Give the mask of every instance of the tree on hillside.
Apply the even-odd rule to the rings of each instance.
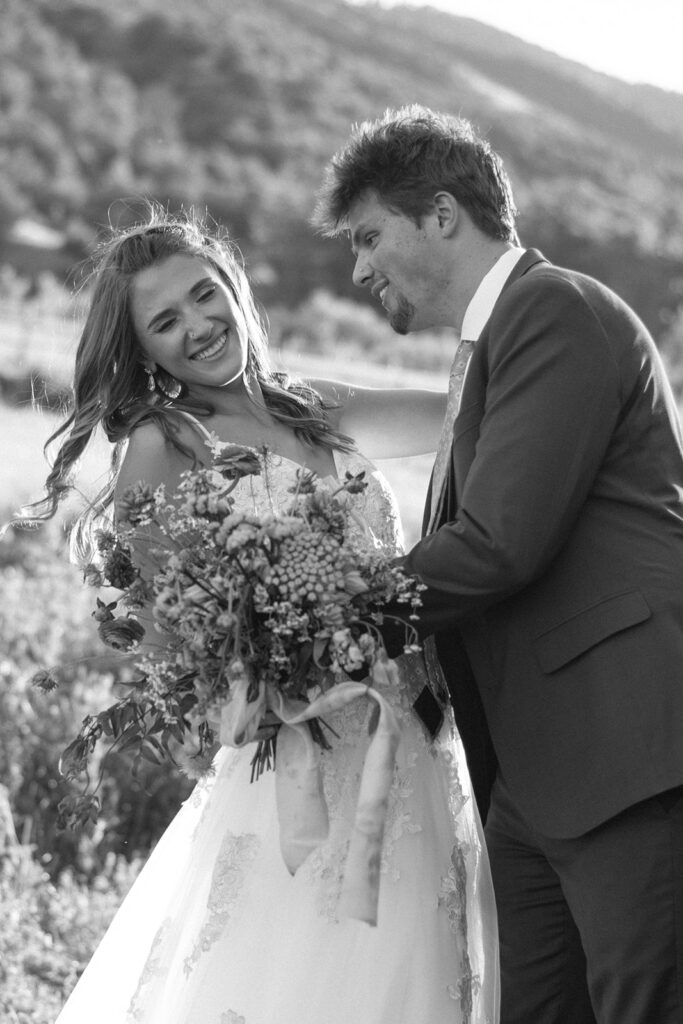
[[[591,270],[622,291],[654,330],[676,303],[668,282],[683,276],[683,248],[679,210],[683,209],[683,130],[683,98],[617,83],[481,24],[428,9],[349,7],[345,0],[230,0],[193,0],[193,4],[155,0],[6,0],[0,49],[0,256],[15,216],[28,216],[64,231],[75,248],[63,254],[64,267],[85,254],[86,240],[111,219],[111,209],[148,195],[175,208],[185,203],[207,208],[233,232],[251,263],[272,268],[259,292],[264,301],[296,303],[318,286],[349,295],[348,264],[333,245],[314,237],[307,224],[326,159],[346,140],[352,123],[381,113],[384,108],[414,101],[468,115],[504,156],[521,200],[523,237],[542,246],[559,262]]]

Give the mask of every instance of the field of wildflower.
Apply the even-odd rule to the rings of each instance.
[[[19,535],[0,544],[0,883],[0,1020],[9,1024],[51,1024],[145,856],[190,789],[189,781],[170,770],[148,765],[134,780],[130,765],[122,755],[112,760],[99,794],[104,812],[97,826],[74,832],[61,828],[59,804],[71,790],[59,773],[59,757],[84,715],[104,705],[116,689],[122,666],[98,640],[91,616],[93,591],[83,586],[80,573],[69,562],[58,529]],[[31,684],[34,673],[44,666],[60,665],[58,688],[45,694]],[[97,779],[101,765],[94,764],[91,773]]]

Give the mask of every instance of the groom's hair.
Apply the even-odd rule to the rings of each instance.
[[[511,186],[501,159],[485,140],[477,136],[470,122],[416,104],[396,110],[387,110],[383,118],[356,125],[348,143],[329,161],[324,182],[318,194],[313,223],[324,235],[335,236],[347,230],[350,205],[363,193],[372,189],[384,205],[411,218],[419,225],[423,216],[432,208],[435,194],[441,190],[450,192],[466,211],[476,226],[490,238],[517,242],[515,223],[516,210]]]

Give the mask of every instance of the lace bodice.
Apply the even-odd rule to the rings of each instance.
[[[386,478],[362,453],[332,450],[337,481],[344,481],[346,474],[355,475],[364,472],[368,485],[361,493],[349,495],[350,503],[370,531],[371,538],[376,539],[388,554],[401,554],[405,548],[398,505]],[[262,465],[262,475],[241,478],[232,494],[236,508],[259,512],[282,509],[290,503],[297,471],[305,468],[287,457],[261,450],[249,445],[238,445],[258,455]],[[219,438],[210,432],[202,422],[190,413],[184,412],[184,416],[201,435],[209,448],[213,449]],[[328,481],[334,486],[334,479],[327,477]]]
[[[334,458],[338,481],[344,480],[346,472],[355,475],[364,471],[368,486],[363,492],[349,496],[351,505],[384,549],[390,554],[400,554],[403,550],[403,538],[398,507],[392,491],[385,477],[372,463],[358,452],[334,451]],[[277,510],[286,506],[291,501],[292,495],[291,491],[299,465],[288,458],[274,454],[268,453],[261,457],[263,468],[262,475],[243,478],[233,493],[236,506],[261,512],[268,509]]]

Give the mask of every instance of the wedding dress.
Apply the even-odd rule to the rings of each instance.
[[[338,907],[346,855],[366,749],[371,702],[363,699],[336,713],[329,722],[338,736],[322,757],[323,782],[330,822],[329,836],[291,877],[280,854],[273,771],[250,782],[253,747],[219,749],[211,776],[200,781],[154,849],[58,1019],[57,1024],[317,1024],[498,1024],[498,984],[495,906],[483,838],[465,764],[464,752],[450,712],[437,738],[432,741],[411,706],[426,679],[422,654],[400,657],[400,686],[383,691],[399,722],[400,736],[381,857],[377,926],[339,916]],[[352,498],[355,508],[389,551],[400,551],[400,526],[395,500],[383,476],[359,454],[334,453],[338,476],[365,470],[368,488]],[[242,479],[233,494],[239,506],[276,507],[290,499],[296,464],[269,454],[262,476]]]

